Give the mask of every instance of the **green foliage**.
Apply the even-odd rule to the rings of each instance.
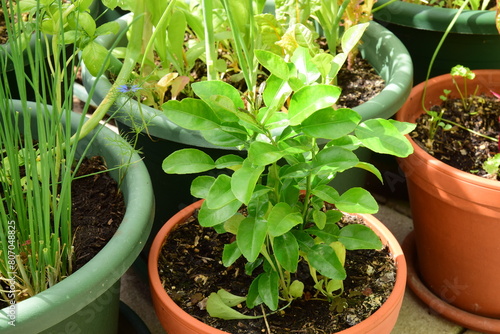
[[[492,176],[492,178],[498,176],[500,172],[500,153],[497,153],[484,162],[483,167],[488,174]]]
[[[378,209],[377,203],[367,190],[354,187],[341,194],[328,184],[339,173],[352,168],[363,168],[381,176],[375,167],[359,161],[353,151],[362,146],[376,152],[404,157],[412,153],[412,147],[404,135],[414,129],[414,125],[390,120],[374,119],[362,122],[359,114],[350,109],[335,109],[334,105],[341,93],[338,87],[321,83],[322,72],[315,63],[308,63],[309,51],[299,46],[287,61],[268,50],[256,50],[255,55],[260,64],[271,73],[262,92],[263,98],[260,103],[241,104],[245,97],[235,88],[220,81],[200,82],[193,85],[193,90],[201,99],[187,98],[181,101],[169,101],[163,105],[164,112],[173,120],[182,126],[200,131],[207,141],[218,144],[232,142],[228,134],[238,135],[239,147],[248,153],[245,158],[227,155],[215,161],[199,149],[187,149],[175,152],[165,158],[163,166],[165,173],[188,174],[219,168],[228,172],[217,177],[199,176],[194,180],[191,190],[194,196],[204,198],[198,217],[201,226],[223,226],[225,231],[235,235],[235,241],[225,246],[222,261],[227,267],[242,256],[247,262],[248,274],[260,266],[263,271],[254,280],[246,297],[234,298],[239,303],[245,300],[249,308],[264,304],[273,312],[279,309],[279,299],[288,304],[303,294],[303,282],[290,279],[301,261],[307,263],[318,290],[335,308],[340,309],[338,297],[346,277],[344,266],[346,251],[357,249],[379,249],[383,246],[377,235],[366,226],[355,224],[340,228],[336,224],[345,213],[375,213]],[[221,298],[228,292],[220,291],[209,296],[207,308],[211,315],[227,319],[246,318],[231,307],[235,305],[232,298]],[[347,32],[347,36],[357,40],[360,34]],[[247,207],[245,217],[237,211],[243,206]],[[325,202],[331,203],[333,209],[325,210]]]
[[[97,26],[88,9],[93,0],[64,1],[52,0],[0,0],[4,11],[9,45],[0,45],[0,192],[0,279],[2,286],[0,297],[7,302],[19,302],[54,285],[72,273],[74,257],[71,217],[71,186],[83,158],[77,152],[77,144],[96,127],[115,99],[116,89],[112,89],[106,103],[102,104],[90,119],[85,116],[90,104],[84,106],[78,126],[72,128],[73,85],[76,80],[76,72],[82,61],[87,62],[93,74],[101,76],[110,62],[109,53],[93,40],[98,36],[118,31],[116,22]],[[15,84],[8,80],[7,72],[10,68],[16,79]],[[130,76],[130,71],[118,77],[117,85],[125,83],[120,78]],[[13,100],[13,90],[18,90],[19,101]],[[10,291],[3,290],[7,281]]]

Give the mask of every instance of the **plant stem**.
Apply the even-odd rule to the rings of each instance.
[[[217,58],[216,54],[213,31],[214,33],[212,14],[213,16],[213,7],[212,0],[202,0],[203,12],[204,25],[205,37],[205,49],[206,55],[207,77],[208,81],[217,79],[217,72],[215,68],[215,62]]]
[[[124,84],[126,84],[140,56],[142,43],[142,35],[144,24],[144,17],[140,14],[131,25],[130,40],[127,47],[126,54],[123,65],[114,83],[107,94],[87,122],[84,123],[80,131],[71,137],[71,144],[73,144],[90,133],[99,123],[104,117],[117,98],[118,94],[118,87]],[[134,12],[139,13],[144,9],[144,5],[142,1],[136,1],[136,8]]]

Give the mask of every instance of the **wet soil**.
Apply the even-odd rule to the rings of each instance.
[[[220,261],[224,244],[231,242],[232,234],[218,234],[211,228],[204,228],[199,226],[195,217],[191,217],[187,222],[181,225],[171,233],[163,247],[159,262],[159,272],[165,289],[176,303],[188,313],[211,326],[233,334],[247,334],[268,333],[263,319],[251,320],[222,320],[210,317],[204,307],[205,299],[211,293],[223,288],[234,294],[242,296],[246,295],[248,286],[257,273],[250,277],[245,274],[244,263],[242,258],[228,268],[224,267]],[[303,281],[306,286],[303,298],[294,301],[291,306],[280,312],[267,316],[271,332],[276,334],[295,333],[319,334],[336,332],[353,326],[366,318],[380,307],[388,297],[393,288],[395,280],[395,265],[386,248],[380,251],[370,250],[347,251],[346,268],[348,276],[344,283],[345,290],[334,307],[326,301],[316,297],[313,281],[309,277],[309,271],[304,263],[300,263],[295,277]],[[250,315],[262,315],[261,307],[250,310],[243,305],[237,311]],[[360,223],[354,216],[345,221]]]

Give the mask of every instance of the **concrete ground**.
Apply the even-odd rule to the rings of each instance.
[[[391,334],[478,334],[478,332],[465,329],[442,318],[434,313],[425,305],[417,299],[411,291],[407,289],[402,308],[396,325]],[[143,320],[152,334],[160,334],[165,333],[158,321],[153,310],[149,293],[149,289],[147,283],[140,276],[137,269],[132,268],[122,277],[122,301],[132,308]],[[380,210],[376,215],[393,233],[401,243],[413,227],[409,207],[407,201],[400,201],[379,196]]]

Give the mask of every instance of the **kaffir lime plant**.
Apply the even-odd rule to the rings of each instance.
[[[199,224],[234,234],[235,242],[225,245],[222,258],[224,265],[229,266],[242,256],[247,260],[246,268],[249,275],[256,267],[263,267],[263,272],[254,279],[245,297],[235,296],[224,290],[211,294],[206,308],[211,315],[225,319],[250,318],[231,308],[244,301],[249,308],[264,304],[273,312],[280,307],[279,302],[284,301],[286,306],[303,294],[303,282],[291,279],[301,261],[307,263],[317,290],[333,303],[342,290],[346,272],[343,267],[346,251],[358,249],[379,249],[383,246],[375,233],[366,226],[357,224],[339,228],[337,224],[345,213],[375,213],[378,209],[377,203],[368,191],[358,187],[352,188],[341,194],[329,184],[339,173],[352,168],[361,168],[372,172],[381,180],[380,172],[371,164],[360,161],[354,152],[358,147],[365,147],[379,153],[405,157],[412,153],[412,147],[404,135],[414,129],[413,124],[381,119],[361,120],[361,116],[354,110],[334,107],[341,92],[339,87],[323,83],[330,72],[310,61],[310,53],[299,47],[288,61],[269,51],[256,50],[255,54],[260,64],[271,73],[261,93],[251,102],[235,88],[221,81],[193,82],[192,89],[199,98],[187,98],[181,101],[169,101],[162,106],[167,117],[184,128],[200,131],[208,142],[225,147],[237,147],[247,151],[246,158],[230,153],[215,160],[199,149],[185,149],[174,152],[164,160],[163,166],[165,173],[180,174],[200,173],[214,169],[229,171],[216,177],[206,175],[198,176],[192,183],[191,192],[193,196],[205,199],[198,214]],[[325,210],[324,202],[333,204],[334,210]],[[241,207],[246,207],[245,214],[240,213]]]

